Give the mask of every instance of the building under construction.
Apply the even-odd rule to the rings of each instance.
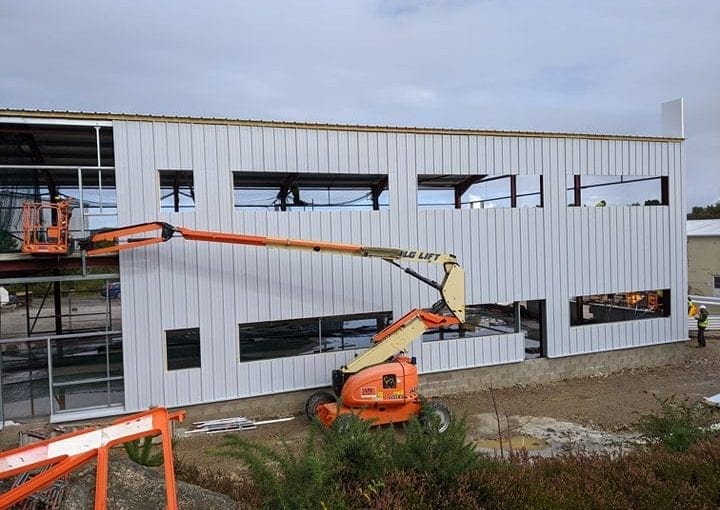
[[[662,136],[614,135],[332,125],[115,114],[0,110],[0,420],[45,416],[57,421],[133,412],[155,405],[172,407],[272,395],[329,386],[331,370],[347,363],[369,346],[373,335],[412,308],[430,308],[437,297],[431,288],[376,260],[177,240],[113,255],[89,258],[72,240],[73,254],[22,254],[24,204],[69,204],[67,226],[73,240],[80,241],[98,229],[156,221],[202,230],[453,253],[466,271],[467,325],[428,331],[410,347],[421,374],[448,379],[506,364],[521,373],[534,365],[612,351],[649,349],[687,339],[686,299],[685,188],[682,100],[663,104]],[[58,221],[51,208],[47,218],[35,218],[39,224]]]

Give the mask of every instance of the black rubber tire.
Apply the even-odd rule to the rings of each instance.
[[[320,391],[311,395],[306,402],[305,409],[305,413],[309,421],[313,421],[317,415],[317,407],[323,404],[336,402],[336,399],[334,395],[326,391]]]
[[[425,426],[436,425],[438,432],[442,433],[446,431],[450,425],[451,421],[451,414],[447,406],[440,401],[436,400],[432,400],[424,405],[419,418],[421,423]]]

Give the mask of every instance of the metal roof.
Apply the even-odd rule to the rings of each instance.
[[[699,237],[720,236],[720,219],[712,219],[708,220],[687,220],[687,237]]]
[[[354,125],[276,121],[206,117],[173,116],[165,115],[111,113],[47,110],[0,109],[0,123],[4,122],[2,117],[19,118],[36,118],[40,124],[41,119],[90,122],[129,121],[167,122],[236,125],[260,127],[292,128],[349,131],[373,131],[424,134],[480,135],[505,137],[516,136],[524,137],[571,138],[637,141],[683,141],[685,138],[660,136],[620,135],[614,134],[547,132],[515,131],[445,128]]]

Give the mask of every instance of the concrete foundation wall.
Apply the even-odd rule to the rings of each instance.
[[[445,395],[519,385],[543,384],[561,380],[614,373],[633,368],[663,366],[681,361],[685,347],[684,341],[667,344],[550,359],[543,358],[508,364],[428,374],[421,376],[422,393],[429,397],[441,397]],[[281,393],[274,395],[241,399],[186,407],[188,425],[195,421],[237,416],[243,416],[250,419],[257,419],[289,415],[303,412],[305,401],[316,390]]]

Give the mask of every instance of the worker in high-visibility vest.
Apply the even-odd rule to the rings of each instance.
[[[698,347],[706,347],[705,335],[705,331],[708,325],[709,314],[705,305],[700,305],[698,314],[694,317],[697,321],[698,334],[697,335]]]

